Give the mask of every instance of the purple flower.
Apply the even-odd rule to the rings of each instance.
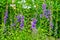
[[[36,28],[36,24],[33,23],[32,26],[32,28]]]
[[[22,16],[21,19],[22,22],[24,22],[24,16]]]
[[[21,30],[24,26],[24,16],[21,17],[21,22],[20,24]]]
[[[8,11],[7,9],[5,15],[7,19],[8,16]]]
[[[24,23],[21,23],[20,26],[22,29],[24,25]]]
[[[6,21],[8,17],[8,10],[6,10],[4,18],[4,24],[6,24]]]
[[[49,18],[50,14],[50,10],[45,10],[44,13],[45,17],[48,18]]]
[[[43,4],[42,6],[43,10],[46,10],[46,4]]]
[[[21,19],[19,15],[17,16],[18,22],[21,22]]]
[[[37,20],[33,18],[31,24],[32,28],[36,28],[36,24]]]

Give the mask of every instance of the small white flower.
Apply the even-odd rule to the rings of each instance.
[[[16,5],[14,4],[10,4],[11,7],[15,9],[16,9]]]

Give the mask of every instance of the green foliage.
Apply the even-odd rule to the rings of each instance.
[[[0,15],[1,19],[0,19],[1,20],[0,23],[1,23],[0,25],[2,26],[0,27],[0,40],[55,40],[55,36],[57,38],[57,37],[60,37],[60,29],[59,28],[60,28],[60,1],[59,0],[50,0],[48,1],[48,0],[44,1],[44,0],[34,0],[33,2],[32,0],[26,0],[26,2],[23,2],[22,0],[14,0],[14,3],[12,3],[12,0],[0,0],[0,12],[1,14]],[[40,14],[43,14],[43,8],[42,8],[42,4],[45,3],[47,5],[47,8],[45,8],[51,10],[51,12],[52,14],[51,15],[52,15],[52,21],[53,21],[54,27],[53,29],[50,27],[50,25],[49,25],[49,20],[45,16],[42,16],[42,18],[40,18]],[[20,23],[19,22],[17,22],[17,18],[16,17],[17,15],[22,14],[24,16],[24,28],[22,30],[20,29]],[[35,33],[36,31],[34,33],[33,30],[31,30],[31,22],[32,20],[31,20],[32,18],[36,18],[37,19],[36,29],[37,29],[37,33]],[[8,19],[7,19],[7,22],[6,25],[4,24],[4,16],[5,16],[5,12],[6,12],[7,8],[6,8],[8,6]],[[11,26],[11,24],[13,24],[16,23],[16,26]],[[13,4],[13,5],[12,4]],[[11,6],[12,5],[12,6]],[[2,17],[1,17],[2,16]],[[53,36],[53,37],[52,37]]]

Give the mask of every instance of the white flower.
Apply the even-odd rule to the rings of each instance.
[[[15,9],[16,9],[16,5],[14,4],[10,4],[10,6],[14,8]]]

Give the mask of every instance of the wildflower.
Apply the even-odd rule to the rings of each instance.
[[[22,29],[24,25],[24,23],[21,23],[20,26]]]
[[[11,7],[15,9],[16,9],[16,5],[14,4],[10,4]]]
[[[4,17],[4,22],[6,25],[6,21],[8,17],[8,11],[7,9]]]
[[[43,10],[46,10],[46,4],[43,4],[42,6]]]
[[[33,18],[31,23],[32,27],[32,28],[36,28],[36,24],[37,20]]]
[[[18,22],[21,22],[21,19],[19,15],[17,16]]]
[[[24,20],[24,16],[21,17],[21,22],[25,21]]]
[[[44,13],[45,17],[48,18],[49,18],[50,14],[50,10],[45,10]]]
[[[36,24],[35,24],[32,22],[31,21],[32,27],[32,28],[36,28]]]
[[[37,33],[36,24],[37,20],[34,18],[33,17],[31,24],[32,28],[31,26],[33,32],[31,33]]]
[[[24,16],[21,17],[21,22],[20,24],[21,30],[24,26]]]

